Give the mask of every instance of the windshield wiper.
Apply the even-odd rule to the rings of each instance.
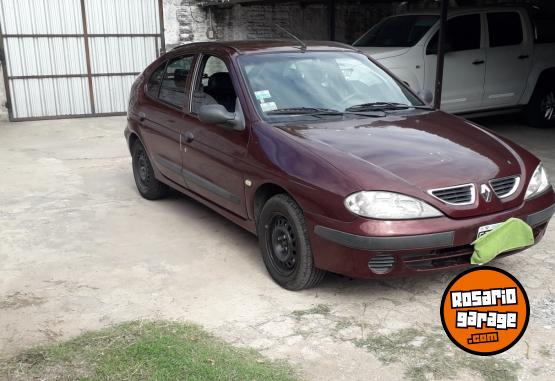
[[[345,113],[337,110],[323,108],[303,107],[295,107],[293,108],[285,108],[269,111],[265,114],[272,115],[330,115],[341,115]]]
[[[270,115],[297,115],[320,116],[325,116],[327,115],[336,116],[348,114],[349,115],[357,115],[367,117],[381,117],[385,115],[375,115],[360,111],[352,111],[348,110],[342,111],[331,109],[324,108],[302,107],[296,107],[294,108],[284,108],[270,111],[265,114]],[[377,109],[376,109],[376,111],[382,111]]]
[[[376,111],[393,110],[401,110],[413,108],[418,109],[424,109],[429,110],[432,108],[425,106],[419,106],[390,102],[373,102],[371,103],[366,103],[358,105],[352,106],[346,109],[346,111],[371,111],[378,110]]]

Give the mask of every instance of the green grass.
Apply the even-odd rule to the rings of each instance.
[[[518,381],[519,364],[496,356],[486,357],[471,355],[455,347],[439,329],[431,331],[413,328],[408,328],[387,334],[376,334],[370,335],[364,339],[357,340],[355,344],[374,354],[381,361],[387,365],[394,363],[402,363],[406,369],[405,378],[415,381],[423,381],[431,379],[437,380],[463,378],[461,372],[480,375],[484,381]]]
[[[43,380],[211,380],[297,380],[287,365],[268,361],[254,351],[235,348],[215,338],[195,325],[172,322],[139,321],[122,324],[99,331],[88,332],[66,342],[33,348],[7,360],[0,360],[0,380],[4,376],[11,380],[25,380],[39,378]]]
[[[321,315],[328,315],[331,311],[330,307],[328,305],[324,304],[319,304],[309,309],[303,310],[296,310],[291,313],[294,318],[299,319],[306,315],[320,314]]]

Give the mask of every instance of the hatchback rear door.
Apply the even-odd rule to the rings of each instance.
[[[186,186],[182,173],[182,159],[180,149],[180,139],[183,127],[182,122],[183,110],[188,100],[188,89],[195,56],[191,54],[172,58],[163,66],[155,70],[148,81],[145,89],[147,100],[141,107],[141,120],[143,138],[154,164],[165,177],[181,185]]]

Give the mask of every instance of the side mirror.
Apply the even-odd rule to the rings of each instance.
[[[217,104],[204,105],[199,109],[198,116],[201,121],[208,124],[216,124],[225,126],[237,131],[241,131],[245,129],[245,125],[242,110],[240,104],[237,98],[236,105],[236,112],[234,113],[229,112],[224,106]]]

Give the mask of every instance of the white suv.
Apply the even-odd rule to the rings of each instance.
[[[450,12],[448,21],[442,103],[441,108],[447,112],[482,114],[503,111],[525,109],[532,125],[539,127],[551,127],[555,125],[555,41],[553,22],[547,23],[531,14],[527,8],[496,7],[498,8],[456,9]],[[405,14],[386,18],[363,35],[353,45],[385,66],[417,92],[428,95],[434,88],[436,69],[439,22],[439,13],[432,11]]]

